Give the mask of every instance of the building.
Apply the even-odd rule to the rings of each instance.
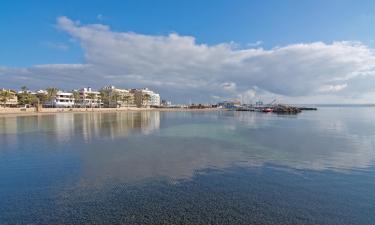
[[[74,106],[75,102],[73,94],[68,92],[58,91],[55,96],[48,100],[43,104],[44,107],[61,108],[70,108]]]
[[[1,89],[0,92],[0,105],[4,107],[16,107],[18,104],[18,99],[15,91],[11,90]]]
[[[160,106],[160,96],[159,94],[152,91],[147,88],[143,88],[145,89],[132,89],[131,92],[134,93],[135,99],[135,103],[137,107],[145,107],[156,106]]]
[[[237,108],[241,106],[241,102],[236,100],[232,101],[226,101],[218,103],[218,107],[229,109],[232,109]]]
[[[121,89],[117,88],[114,86],[107,86],[102,88],[103,96],[102,102],[105,108],[106,107],[114,108],[127,107],[135,107],[135,100],[134,93],[127,89]]]
[[[89,87],[78,90],[79,91],[74,91],[77,92],[79,97],[74,99],[75,101],[75,105],[86,108],[86,107],[95,108],[101,107],[102,105],[101,97],[100,92],[96,91],[94,91]]]
[[[167,100],[162,100],[161,102],[161,106],[167,107],[171,107],[172,106],[172,102]]]
[[[263,102],[260,100],[258,101],[257,101],[255,105],[257,106],[255,107],[259,107],[263,106]]]

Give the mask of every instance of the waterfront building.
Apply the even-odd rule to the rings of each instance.
[[[234,101],[224,101],[217,104],[218,106],[219,107],[228,109],[232,109],[237,108],[241,106],[241,102],[236,100],[232,100]]]
[[[84,108],[88,107],[93,108],[91,107],[97,108],[102,106],[101,95],[100,97],[100,92],[96,91],[94,91],[89,87],[85,88],[83,88],[77,91],[74,91],[77,93],[74,100],[75,100],[75,104],[80,107],[84,107]]]
[[[260,101],[257,101],[255,105],[257,106],[255,107],[262,107],[263,105],[263,101],[259,100]]]
[[[1,89],[0,92],[0,105],[4,107],[16,107],[18,104],[18,99],[15,91],[8,89]]]
[[[106,86],[101,89],[102,95],[102,100],[104,107],[114,108],[127,107],[135,107],[135,98],[134,93],[127,89],[121,89],[117,88],[114,86]]]
[[[162,100],[161,102],[161,106],[167,107],[171,107],[172,106],[172,102],[167,100]]]
[[[134,93],[135,99],[135,103],[137,107],[145,107],[156,106],[160,106],[160,96],[159,94],[152,91],[147,88],[142,88],[144,89],[132,89],[131,92]]]
[[[69,92],[57,91],[56,95],[51,97],[51,99],[46,101],[43,105],[44,107],[59,108],[69,108],[73,107],[75,103],[73,94]],[[47,92],[39,91],[37,92],[41,93],[45,93]]]

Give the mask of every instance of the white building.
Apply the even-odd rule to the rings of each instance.
[[[114,86],[107,86],[103,88],[102,87],[102,91],[107,94],[106,95],[105,99],[102,99],[102,103],[103,102],[105,107],[115,108],[126,107],[133,107],[135,106],[134,99],[134,93],[127,89],[121,89],[117,88]]]
[[[152,91],[147,88],[143,88],[145,89],[132,89],[131,91],[134,93],[135,97],[135,104],[139,107],[159,106],[160,106],[160,96],[159,94]]]
[[[72,93],[59,91],[56,94],[51,100],[44,103],[44,106],[48,107],[59,108],[68,108],[73,107],[75,103],[74,98]]]
[[[90,87],[86,87],[88,88],[85,88],[78,90],[79,95],[79,99],[75,99],[75,104],[79,106],[80,107],[101,107],[102,104],[101,99],[100,92],[96,91],[93,91]]]
[[[8,90],[4,89],[0,89],[0,95],[3,92],[8,92],[9,97],[8,98],[4,98],[0,96],[0,106],[9,107],[16,107],[18,104],[18,99],[15,91],[13,91],[9,89]]]

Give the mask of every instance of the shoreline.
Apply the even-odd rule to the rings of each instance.
[[[7,116],[21,116],[26,115],[24,116],[42,115],[55,114],[78,113],[94,113],[117,112],[129,112],[152,111],[178,112],[199,111],[218,111],[223,109],[217,108],[206,108],[200,109],[178,108],[142,108],[130,107],[128,108],[43,108],[41,111],[37,112],[35,108],[0,108],[0,117]]]

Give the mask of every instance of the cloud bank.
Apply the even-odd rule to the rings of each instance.
[[[76,88],[82,86],[100,87],[104,85],[111,84],[123,87],[150,87],[160,92],[163,96],[178,102],[186,102],[190,100],[208,102],[220,99],[239,98],[249,102],[256,98],[279,98],[292,102],[298,102],[302,101],[319,103],[323,102],[370,102],[375,95],[375,51],[359,42],[350,42],[344,41],[329,43],[320,42],[291,44],[270,49],[264,49],[258,46],[250,46],[244,49],[230,43],[211,45],[197,43],[194,37],[181,35],[174,33],[165,36],[145,35],[134,33],[113,31],[110,27],[100,24],[81,24],[66,17],[58,17],[57,22],[57,28],[68,34],[79,42],[84,52],[84,61],[80,64],[57,64],[37,65],[27,68],[18,68],[0,67],[0,83],[6,87],[17,87],[25,85],[31,88],[39,88],[49,86],[56,86],[66,89]]]

